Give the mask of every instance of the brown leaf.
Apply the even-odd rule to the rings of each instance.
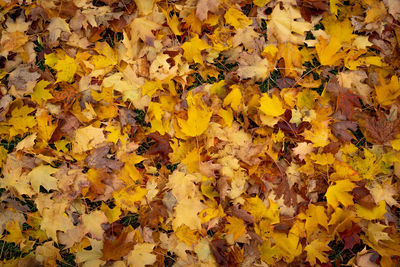
[[[342,111],[342,112],[346,117],[348,119],[352,119],[352,118],[354,111],[354,107],[360,108],[361,106],[359,99],[361,98],[348,90],[344,92],[340,92],[337,99],[337,108]]]
[[[10,89],[9,93],[13,95],[13,96],[22,98],[24,94],[28,94],[33,93],[33,89],[37,82],[37,79],[40,78],[40,74],[36,72],[31,72],[31,65],[27,64],[21,64],[14,70],[10,74],[8,78],[8,84]]]
[[[127,235],[130,233],[127,231],[123,231],[118,237],[117,239],[113,240],[111,240],[106,238],[104,241],[104,245],[102,251],[103,255],[102,255],[101,259],[106,261],[111,260],[119,260],[123,257],[127,255],[133,248],[135,243],[133,242],[127,242]]]
[[[138,222],[142,225],[147,226],[151,228],[153,228],[157,227],[160,221],[160,217],[164,218],[168,217],[168,213],[166,207],[161,200],[154,200],[156,201],[152,201],[149,205],[149,207],[144,208],[141,212],[140,217],[139,215]]]
[[[91,155],[87,157],[87,163],[90,168],[98,168],[96,169],[107,168],[113,170],[118,170],[122,167],[123,163],[117,160],[108,158],[105,156],[109,153],[110,149],[109,145],[107,145],[94,149],[91,154]]]
[[[290,187],[286,176],[283,176],[281,181],[280,183],[275,190],[274,189],[276,195],[275,200],[279,199],[279,198],[283,197],[284,201],[284,204],[288,206],[296,206],[297,204],[297,196],[295,192]]]
[[[396,135],[400,132],[400,120],[389,121],[386,117],[384,113],[378,112],[376,117],[367,116],[365,120],[365,128],[367,132],[368,136],[374,143],[380,144],[384,144],[394,139]]]
[[[254,217],[251,215],[246,211],[241,209],[240,209],[237,205],[233,206],[225,212],[233,216],[243,219],[245,222],[250,223],[254,223],[255,221]]]
[[[169,162],[169,158],[168,154],[172,152],[172,148],[171,148],[169,143],[170,137],[168,134],[160,135],[157,131],[156,133],[152,133],[147,136],[149,137],[156,141],[156,144],[151,147],[146,153],[146,154],[151,155],[160,155],[163,162],[164,163],[165,163]]]
[[[219,0],[199,0],[196,7],[196,16],[202,21],[204,21],[208,16],[208,11],[214,12],[218,12]]]
[[[331,125],[331,129],[333,134],[337,137],[343,141],[349,141],[353,139],[354,138],[353,136],[348,130],[356,131],[358,123],[357,122],[349,121],[340,121],[332,124]]]
[[[216,262],[220,265],[225,266],[229,266],[226,256],[229,246],[225,239],[216,239],[211,242],[211,250],[215,258]]]
[[[136,115],[134,111],[130,109],[126,108],[121,108],[119,109],[121,128],[122,128],[126,125],[131,125],[132,127],[136,126],[136,121],[135,119]]]
[[[302,16],[306,21],[311,22],[311,16],[314,15],[316,16],[321,14],[324,12],[329,10],[328,0],[297,0],[297,5],[300,6],[300,11]]]
[[[370,192],[367,188],[358,186],[360,187],[356,187],[352,190],[354,197],[354,201],[360,204],[361,205],[371,209],[377,206]]]

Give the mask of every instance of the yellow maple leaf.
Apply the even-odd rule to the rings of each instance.
[[[332,164],[335,162],[335,158],[332,153],[325,153],[317,154],[311,153],[311,157],[310,158],[315,161],[316,164],[323,165],[323,166]]]
[[[158,257],[154,254],[152,254],[155,244],[145,243],[141,243],[135,245],[133,250],[129,253],[127,257],[127,261],[130,266],[140,267],[144,267],[149,265],[153,265],[156,261]]]
[[[325,208],[322,206],[311,204],[308,207],[307,211],[304,213],[300,213],[298,216],[299,219],[306,220],[305,224],[305,228],[308,236],[312,236],[311,235],[315,229],[317,229],[318,225],[322,226],[326,229],[328,229],[328,218],[326,214]]]
[[[40,186],[42,186],[47,190],[53,190],[58,188],[57,185],[57,179],[51,175],[58,171],[57,169],[52,167],[48,165],[40,165],[42,166],[35,167],[28,175],[28,177],[32,186],[32,187],[36,193],[40,193]]]
[[[280,255],[284,258],[286,262],[292,262],[294,259],[296,257],[302,253],[302,247],[300,243],[299,242],[299,236],[294,233],[290,231],[287,235],[286,233],[274,232],[272,234],[273,240],[274,240],[277,247],[279,247],[280,251]]]
[[[310,23],[304,21],[300,21],[302,17],[301,18],[300,10],[293,7],[289,5],[287,8],[281,9],[279,5],[276,5],[271,14],[271,19],[268,25],[267,31],[268,35],[268,40],[273,42],[276,41],[279,43],[283,43],[290,42],[296,44],[304,44],[305,36],[304,32],[311,30],[312,27]]]
[[[395,75],[392,76],[389,83],[386,83],[385,79],[382,74],[379,74],[379,80],[380,84],[375,86],[376,95],[377,97],[376,98],[378,103],[384,105],[391,105],[400,95],[400,86],[398,77]]]
[[[317,262],[316,261],[317,258],[321,263],[325,263],[329,261],[328,255],[326,252],[330,251],[332,249],[328,246],[329,240],[323,240],[315,239],[304,248],[304,249],[307,253],[307,259],[310,263],[310,264],[314,266]]]
[[[10,138],[17,135],[22,135],[26,133],[28,129],[33,128],[37,123],[37,122],[34,116],[27,115],[31,113],[36,110],[26,105],[22,105],[24,106],[18,106],[14,109],[13,109],[11,113],[11,118],[7,121],[9,122],[3,122],[7,125],[11,126],[10,131],[9,129]]]
[[[99,210],[95,210],[88,214],[83,214],[81,218],[83,224],[86,229],[86,232],[90,233],[90,235],[94,238],[99,240],[103,238],[104,230],[101,225],[104,224],[108,222],[108,220],[103,211]]]
[[[260,105],[259,109],[265,114],[271,116],[278,116],[282,115],[285,111],[285,109],[283,109],[283,106],[281,100],[276,96],[274,95],[273,94],[271,98],[268,94],[263,94],[263,95],[260,99]]]
[[[232,26],[236,29],[243,28],[252,24],[252,20],[248,18],[244,13],[239,10],[232,7],[225,13],[224,17],[227,24],[228,24]]]
[[[198,234],[196,230],[191,230],[189,227],[185,225],[180,225],[175,231],[176,236],[186,244],[190,246],[197,243],[198,239]]]
[[[285,67],[284,72],[285,76],[295,78],[299,76],[300,73],[301,75],[302,69],[302,56],[297,46],[291,43],[284,43],[286,44],[281,44],[278,46],[279,56],[277,56],[284,59]]]
[[[364,23],[369,23],[378,21],[384,18],[387,14],[387,10],[384,3],[379,1],[369,0],[365,0],[362,2],[365,2],[368,6],[368,10],[365,18]]]
[[[278,246],[275,245],[271,246],[271,242],[268,240],[266,241],[264,241],[262,245],[259,248],[261,259],[268,264],[273,265],[277,262],[276,258],[278,258],[281,252],[281,251]]]
[[[75,132],[74,138],[72,144],[72,152],[78,154],[92,149],[96,147],[106,141],[105,137],[104,136],[103,129],[97,128],[92,126],[88,126],[86,127],[77,129]]]
[[[383,200],[378,203],[378,206],[375,207],[371,209],[365,207],[357,204],[355,205],[358,217],[368,220],[379,220],[384,218],[384,214],[387,212],[386,209],[386,202]]]
[[[186,120],[178,118],[178,123],[181,128],[182,133],[190,137],[198,136],[202,134],[207,130],[209,121],[210,121],[212,115],[212,111],[205,105],[201,99],[201,94],[197,94],[193,96],[190,92],[187,97],[188,109],[188,119]]]
[[[347,180],[340,180],[336,181],[334,185],[330,185],[326,192],[327,203],[333,207],[333,208],[337,208],[339,206],[339,202],[345,206],[346,207],[355,203],[353,201],[353,196],[348,192],[351,192],[356,185],[350,181],[346,179]]]
[[[113,196],[115,199],[116,205],[120,207],[121,209],[133,212],[137,212],[137,207],[139,206],[134,203],[140,201],[146,196],[148,190],[139,186],[129,186],[119,191],[115,191],[113,192]]]
[[[199,39],[198,35],[196,34],[195,36],[190,39],[190,41],[186,41],[181,47],[184,51],[183,57],[184,56],[185,57],[187,61],[192,62],[199,63],[203,65],[203,58],[201,54],[201,51],[210,48],[210,47],[206,41],[202,39]]]
[[[268,209],[267,207],[261,199],[258,196],[250,198],[247,198],[245,203],[243,207],[243,209],[249,212],[256,220],[260,220],[263,218],[265,218],[269,220],[271,224],[279,223],[280,220],[279,215],[280,213],[278,204],[269,199],[269,205]]]
[[[232,234],[233,236],[233,240],[235,241],[247,232],[246,227],[243,220],[239,218],[230,216],[226,217],[228,224],[225,225],[225,229],[227,234]]]
[[[324,123],[320,123],[322,124],[318,124],[313,127],[313,131],[307,130],[306,129],[302,135],[303,135],[305,139],[310,141],[313,143],[313,147],[323,147],[327,146],[330,142],[329,143],[330,128],[324,125],[326,124]]]
[[[172,17],[169,16],[169,12],[168,11],[161,8],[161,10],[165,16],[167,20],[167,23],[169,27],[173,33],[174,34],[178,36],[182,34],[182,33],[179,29],[179,25],[180,23],[179,19],[176,15],[175,12],[172,16]]]
[[[221,218],[225,216],[226,215],[221,205],[217,205],[219,206],[216,208],[207,208],[203,210],[199,213],[199,218],[201,219],[201,223],[206,223],[215,218]],[[213,196],[217,196],[219,195],[217,192],[217,194]],[[216,193],[215,190],[214,193]],[[214,197],[212,196],[211,196],[212,198]]]
[[[231,106],[233,110],[238,111],[240,103],[241,103],[242,95],[240,89],[241,88],[237,85],[232,85],[231,87],[232,89],[230,93],[226,96],[223,102],[223,106],[225,107],[228,105],[230,105]]]
[[[40,105],[41,105],[48,100],[53,98],[53,96],[48,89],[44,89],[51,83],[45,80],[41,80],[36,84],[34,88],[34,92],[31,94],[30,95],[32,100]]]
[[[18,245],[24,240],[24,237],[22,233],[21,228],[18,222],[13,220],[8,222],[7,221],[5,228],[9,233],[4,237],[2,239],[7,242],[12,242]]]
[[[94,65],[95,69],[100,69],[112,66],[117,64],[118,62],[118,58],[117,53],[113,50],[115,49],[111,48],[107,42],[97,42],[96,41],[94,50],[100,54],[98,55],[91,56],[90,63]]]
[[[65,52],[59,52],[56,54],[52,53],[52,54],[45,55],[45,64],[57,70],[56,78],[57,77],[56,83],[59,82],[63,81],[68,82],[70,83],[74,81],[74,76],[77,70],[77,64],[73,58],[65,54]]]
[[[47,111],[41,111],[39,115],[37,111],[37,115],[36,117],[37,119],[39,136],[46,145],[48,141],[49,141],[57,127],[57,124],[53,124],[52,121],[52,116],[47,113]]]
[[[100,209],[102,210],[107,218],[109,223],[111,224],[116,221],[120,219],[120,215],[122,214],[120,207],[117,206],[113,208],[111,208],[103,202],[101,205]]]
[[[317,39],[320,41],[315,45],[315,47],[319,60],[322,65],[335,65],[339,64],[339,61],[346,55],[343,53],[339,52],[339,51],[342,47],[341,43],[339,39],[335,37],[331,37],[329,41],[321,37]]]
[[[253,0],[253,3],[256,5],[260,7],[262,7],[266,5],[270,2],[272,1],[270,0]]]

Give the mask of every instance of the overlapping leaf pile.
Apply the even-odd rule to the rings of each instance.
[[[1,176],[0,255],[3,266],[129,266],[240,266],[343,264],[394,266],[400,260],[399,209],[400,143],[399,102],[400,90],[399,79],[400,3],[395,0],[330,1],[324,0],[190,0],[186,1],[126,0],[16,1],[0,0],[1,10],[0,70],[1,86],[0,132],[2,141],[0,148]]]

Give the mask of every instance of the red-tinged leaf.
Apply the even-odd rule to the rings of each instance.
[[[128,233],[130,232],[127,231],[123,231],[115,240],[111,240],[106,238],[104,241],[104,245],[102,251],[103,255],[102,255],[101,259],[106,261],[111,260],[121,260],[121,258],[127,255],[133,248],[135,243],[133,242],[128,242],[126,241]]]
[[[356,244],[360,244],[360,239],[359,234],[361,231],[361,227],[354,223],[352,223],[352,227],[340,233],[340,237],[344,240],[345,244],[344,249],[352,249]]]
[[[360,108],[361,106],[360,101],[360,97],[349,91],[345,91],[347,92],[340,92],[337,99],[337,108],[342,111],[342,112],[348,119],[352,119],[352,117],[354,113],[354,108],[356,107]]]

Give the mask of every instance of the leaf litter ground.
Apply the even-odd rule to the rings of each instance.
[[[2,266],[294,266],[396,266],[400,259],[399,182],[400,170],[399,79],[400,3],[394,0],[331,1],[323,0],[211,0],[172,1],[140,0],[0,1],[1,10],[0,67],[0,162],[1,172],[0,259]]]

